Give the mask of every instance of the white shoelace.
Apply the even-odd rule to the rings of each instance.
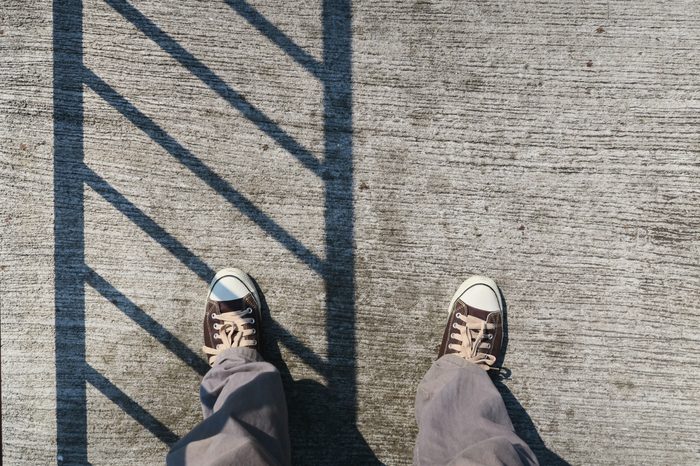
[[[204,353],[209,354],[209,364],[213,365],[218,355],[227,349],[234,347],[246,347],[256,345],[257,341],[254,339],[246,339],[242,337],[253,335],[257,331],[253,328],[244,329],[243,325],[256,323],[254,318],[243,318],[254,311],[250,307],[241,311],[227,312],[219,314],[213,313],[211,317],[216,320],[222,321],[223,323],[214,323],[213,328],[218,331],[213,335],[213,340],[221,340],[221,343],[217,343],[215,348],[204,346],[202,349]]]
[[[481,352],[478,350],[489,350],[492,345],[493,333],[486,333],[487,330],[494,330],[496,325],[470,315],[466,316],[460,313],[456,313],[456,318],[464,323],[464,326],[453,322],[453,328],[460,331],[457,333],[452,333],[450,337],[462,343],[458,344],[452,343],[447,348],[453,350],[460,356],[467,360],[476,364],[483,369],[488,371],[496,360],[496,356]]]

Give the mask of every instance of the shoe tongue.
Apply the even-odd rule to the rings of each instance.
[[[487,320],[488,315],[496,311],[490,311],[479,309],[475,307],[467,305],[467,304],[460,300],[457,300],[458,310],[466,315],[470,315],[483,320]]]
[[[219,308],[219,312],[223,313],[228,312],[240,311],[245,309],[248,307],[246,303],[245,298],[240,299],[225,301],[218,301]]]

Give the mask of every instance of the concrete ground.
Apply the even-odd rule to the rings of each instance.
[[[700,455],[700,8],[695,0],[582,2],[570,0],[468,1],[190,1],[64,0],[53,3],[0,0],[0,167],[1,217],[0,295],[2,354],[2,453],[5,464],[159,464],[169,445],[199,421],[198,382],[206,369],[200,354],[203,301],[207,280],[224,265],[245,269],[257,280],[269,306],[267,355],[282,370],[289,400],[295,464],[410,464],[415,433],[413,400],[417,384],[433,360],[452,292],[469,274],[489,274],[499,282],[507,299],[509,340],[504,363],[512,375],[499,386],[516,427],[545,464],[699,464]]]

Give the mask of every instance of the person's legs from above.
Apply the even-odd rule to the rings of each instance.
[[[487,373],[494,365],[500,351],[503,338],[503,301],[496,283],[489,278],[476,276],[464,281],[453,297],[448,310],[448,319],[437,359],[419,385],[416,397],[416,415],[419,431],[414,452],[414,465],[537,465],[537,459],[526,443],[515,433],[502,398]]]
[[[212,367],[202,380],[200,391],[204,420],[173,446],[167,457],[167,463],[173,465],[189,464],[206,465],[263,465],[290,464],[291,455],[287,419],[287,408],[280,375],[276,368],[264,360],[258,351],[261,347],[261,302],[253,282],[248,275],[237,269],[224,269],[217,273],[209,286],[204,321],[204,350]]]

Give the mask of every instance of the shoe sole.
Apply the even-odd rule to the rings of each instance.
[[[504,305],[502,296],[500,290],[494,280],[488,277],[482,276],[472,276],[461,284],[453,296],[448,309],[448,316],[450,316],[456,302],[465,291],[474,285],[481,284],[485,285],[492,289],[498,298],[499,308],[500,312],[503,312]]]
[[[224,276],[231,275],[242,281],[243,283],[253,295],[259,309],[262,309],[261,301],[256,288],[250,276],[241,270],[236,268],[224,268],[216,273],[209,286],[206,301],[207,302],[209,301],[209,297],[214,286],[217,281]]]

